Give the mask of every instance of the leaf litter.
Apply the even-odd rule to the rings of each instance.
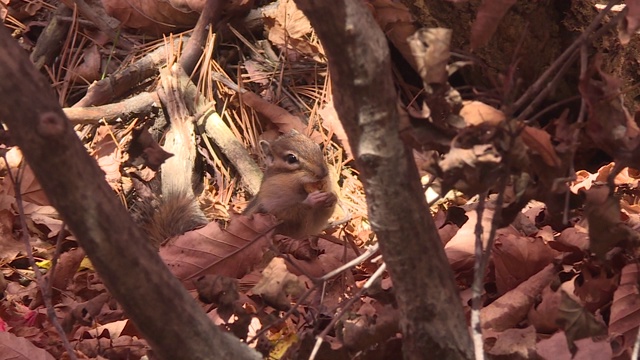
[[[367,3],[388,37],[423,80],[427,93],[413,89],[414,102],[406,106],[411,124],[406,137],[416,143],[415,151],[425,159],[423,168],[441,180],[429,185],[456,192],[455,200],[438,201],[432,209],[435,216],[446,216],[438,223],[443,245],[463,295],[472,281],[478,204],[471,197],[493,191],[498,180],[508,176],[507,204],[485,209],[482,217],[485,245],[496,214],[507,220],[496,233],[484,289],[481,313],[485,350],[495,356],[560,359],[629,357],[640,323],[637,252],[639,222],[637,158],[639,133],[636,114],[630,112],[621,97],[621,80],[605,72],[599,60],[592,61],[578,87],[587,110],[582,142],[605,152],[614,161],[594,172],[569,167],[576,145],[567,111],[546,125],[516,123],[500,108],[474,98],[457,101],[454,89],[448,88],[447,73],[458,69],[448,62],[449,47],[429,46],[429,51],[417,52],[406,39],[415,32],[411,12],[397,2],[376,0]],[[323,277],[359,255],[376,240],[367,219],[366,204],[348,140],[333,108],[324,52],[305,17],[291,1],[280,1],[274,9],[263,8],[266,40],[254,40],[235,30],[218,43],[224,50],[201,69],[196,85],[207,101],[222,104],[220,114],[233,133],[260,163],[257,140],[271,131],[297,129],[323,144],[327,160],[340,180],[340,197],[349,220],[333,227],[322,237],[305,243],[273,236],[270,230],[278,223],[270,216],[245,217],[237,214],[250,197],[236,177],[233,160],[202,141],[199,151],[205,164],[202,203],[213,221],[207,226],[168,240],[158,249],[161,257],[219,325],[273,358],[295,358],[307,353],[316,336],[330,320],[337,320],[326,334],[318,358],[359,355],[365,358],[377,350],[399,351],[399,317],[393,298],[392,281],[385,272],[364,294],[361,289],[379,267],[379,262],[365,261],[332,278]],[[24,358],[62,358],[65,350],[48,318],[18,234],[27,230],[37,260],[57,260],[53,280],[55,311],[77,355],[86,358],[142,358],[150,349],[106,290],[91,266],[81,266],[84,256],[51,207],[27,165],[20,186],[29,228],[20,230],[13,185],[7,175],[2,183],[0,221],[0,263],[5,283],[0,308],[0,342],[5,350],[28,355]],[[75,126],[122,202],[135,209],[132,193],[140,190],[135,181],[148,182],[167,155],[160,152],[155,135],[144,132],[146,169],[124,150],[139,126],[159,117],[150,105],[147,112],[123,115],[115,121]],[[47,65],[49,78],[63,107],[71,107],[106,73],[124,69],[164,44],[125,34],[139,45],[128,57],[74,17],[73,38],[66,42],[59,63]],[[163,3],[168,12],[141,0],[137,10],[150,11],[141,17],[132,16],[131,3],[104,2],[107,12],[138,32],[152,34],[194,25],[203,2]],[[486,1],[480,9],[472,30],[471,47],[481,47],[491,40],[498,23],[512,5],[513,1]],[[638,27],[637,4],[632,2],[620,35],[624,43]],[[131,93],[153,91],[154,75],[142,79],[128,90],[106,101],[116,103]],[[18,171],[22,158],[13,147],[3,173]],[[447,41],[447,34],[436,33],[433,38],[416,38],[416,42]],[[568,208],[572,221],[561,226],[557,216]],[[21,21],[29,22],[38,9],[30,9]],[[348,315],[340,309],[351,299]],[[433,162],[430,149],[441,151]]]

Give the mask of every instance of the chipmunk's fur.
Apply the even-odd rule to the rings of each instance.
[[[161,186],[162,192],[160,202],[157,208],[148,216],[147,223],[145,227],[153,243],[157,245],[170,238],[179,235],[207,224],[208,220],[200,208],[194,195],[193,186],[194,162],[196,154],[194,131],[194,126],[191,117],[181,119],[174,119],[165,137],[164,150],[174,155],[165,161],[161,168]]]

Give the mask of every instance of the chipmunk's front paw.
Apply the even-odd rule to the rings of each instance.
[[[303,203],[311,207],[324,207],[328,208],[336,204],[337,199],[336,195],[332,192],[327,192],[315,191],[308,194],[307,198],[305,199]]]

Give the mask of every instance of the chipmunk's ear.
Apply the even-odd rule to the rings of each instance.
[[[262,151],[266,158],[266,161],[268,166],[272,164],[274,160],[274,157],[273,152],[271,148],[271,145],[268,141],[264,140],[260,140],[259,143],[260,146]]]

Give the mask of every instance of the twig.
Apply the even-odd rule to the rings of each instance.
[[[495,204],[495,208],[487,243],[483,250],[482,234],[483,236],[482,216],[485,200],[487,193],[482,194],[477,207],[476,240],[475,248],[476,252],[474,267],[474,279],[472,285],[472,312],[471,316],[472,336],[476,360],[484,360],[484,354],[480,318],[480,310],[482,305],[481,298],[485,273],[495,241],[495,237],[497,230],[497,224],[501,223],[502,213],[502,208],[504,201],[507,183],[508,174],[504,174],[499,180],[498,189],[498,195]],[[506,169],[510,168],[511,158],[507,157],[504,165]],[[515,136],[511,136],[508,149],[512,149]]]
[[[348,269],[365,261],[372,256],[378,251],[378,245],[377,243],[367,248],[365,252],[356,258],[336,269],[326,274],[319,279],[322,281],[326,281]]]
[[[638,359],[638,358],[640,351],[640,329],[638,329],[638,334],[637,332],[636,338],[632,352],[631,359]]]
[[[515,119],[515,121],[521,121],[531,114],[534,110],[556,87],[560,80],[569,69],[573,63],[577,58],[578,53],[574,51],[569,57],[562,65],[558,71],[553,77],[537,95],[531,102]]]
[[[481,269],[481,260],[484,254],[483,249],[483,228],[482,221],[485,208],[485,200],[488,194],[485,192],[479,195],[479,201],[476,208],[477,219],[475,229],[475,252],[474,273],[474,280],[472,284],[472,307],[471,320],[472,338],[474,346],[475,359],[480,360],[484,359],[484,353],[482,335],[480,320],[480,314],[482,286],[482,282],[480,275],[483,271]]]
[[[576,95],[559,101],[553,104],[538,112],[533,116],[532,117],[527,119],[526,122],[529,124],[536,122],[539,118],[556,109],[560,107],[570,103],[581,99],[581,95]]]
[[[35,273],[37,284],[40,289],[47,311],[47,317],[58,333],[69,356],[70,360],[78,360],[61,325],[56,317],[52,302],[51,293],[51,288],[36,263],[34,258],[29,239],[28,232],[22,199],[21,188],[20,186],[26,162],[22,161],[15,176],[9,170],[8,175],[14,186],[15,196],[19,214],[20,222],[22,230],[22,237],[26,250],[30,265]],[[10,168],[6,154],[2,156],[5,162],[6,167]]]

